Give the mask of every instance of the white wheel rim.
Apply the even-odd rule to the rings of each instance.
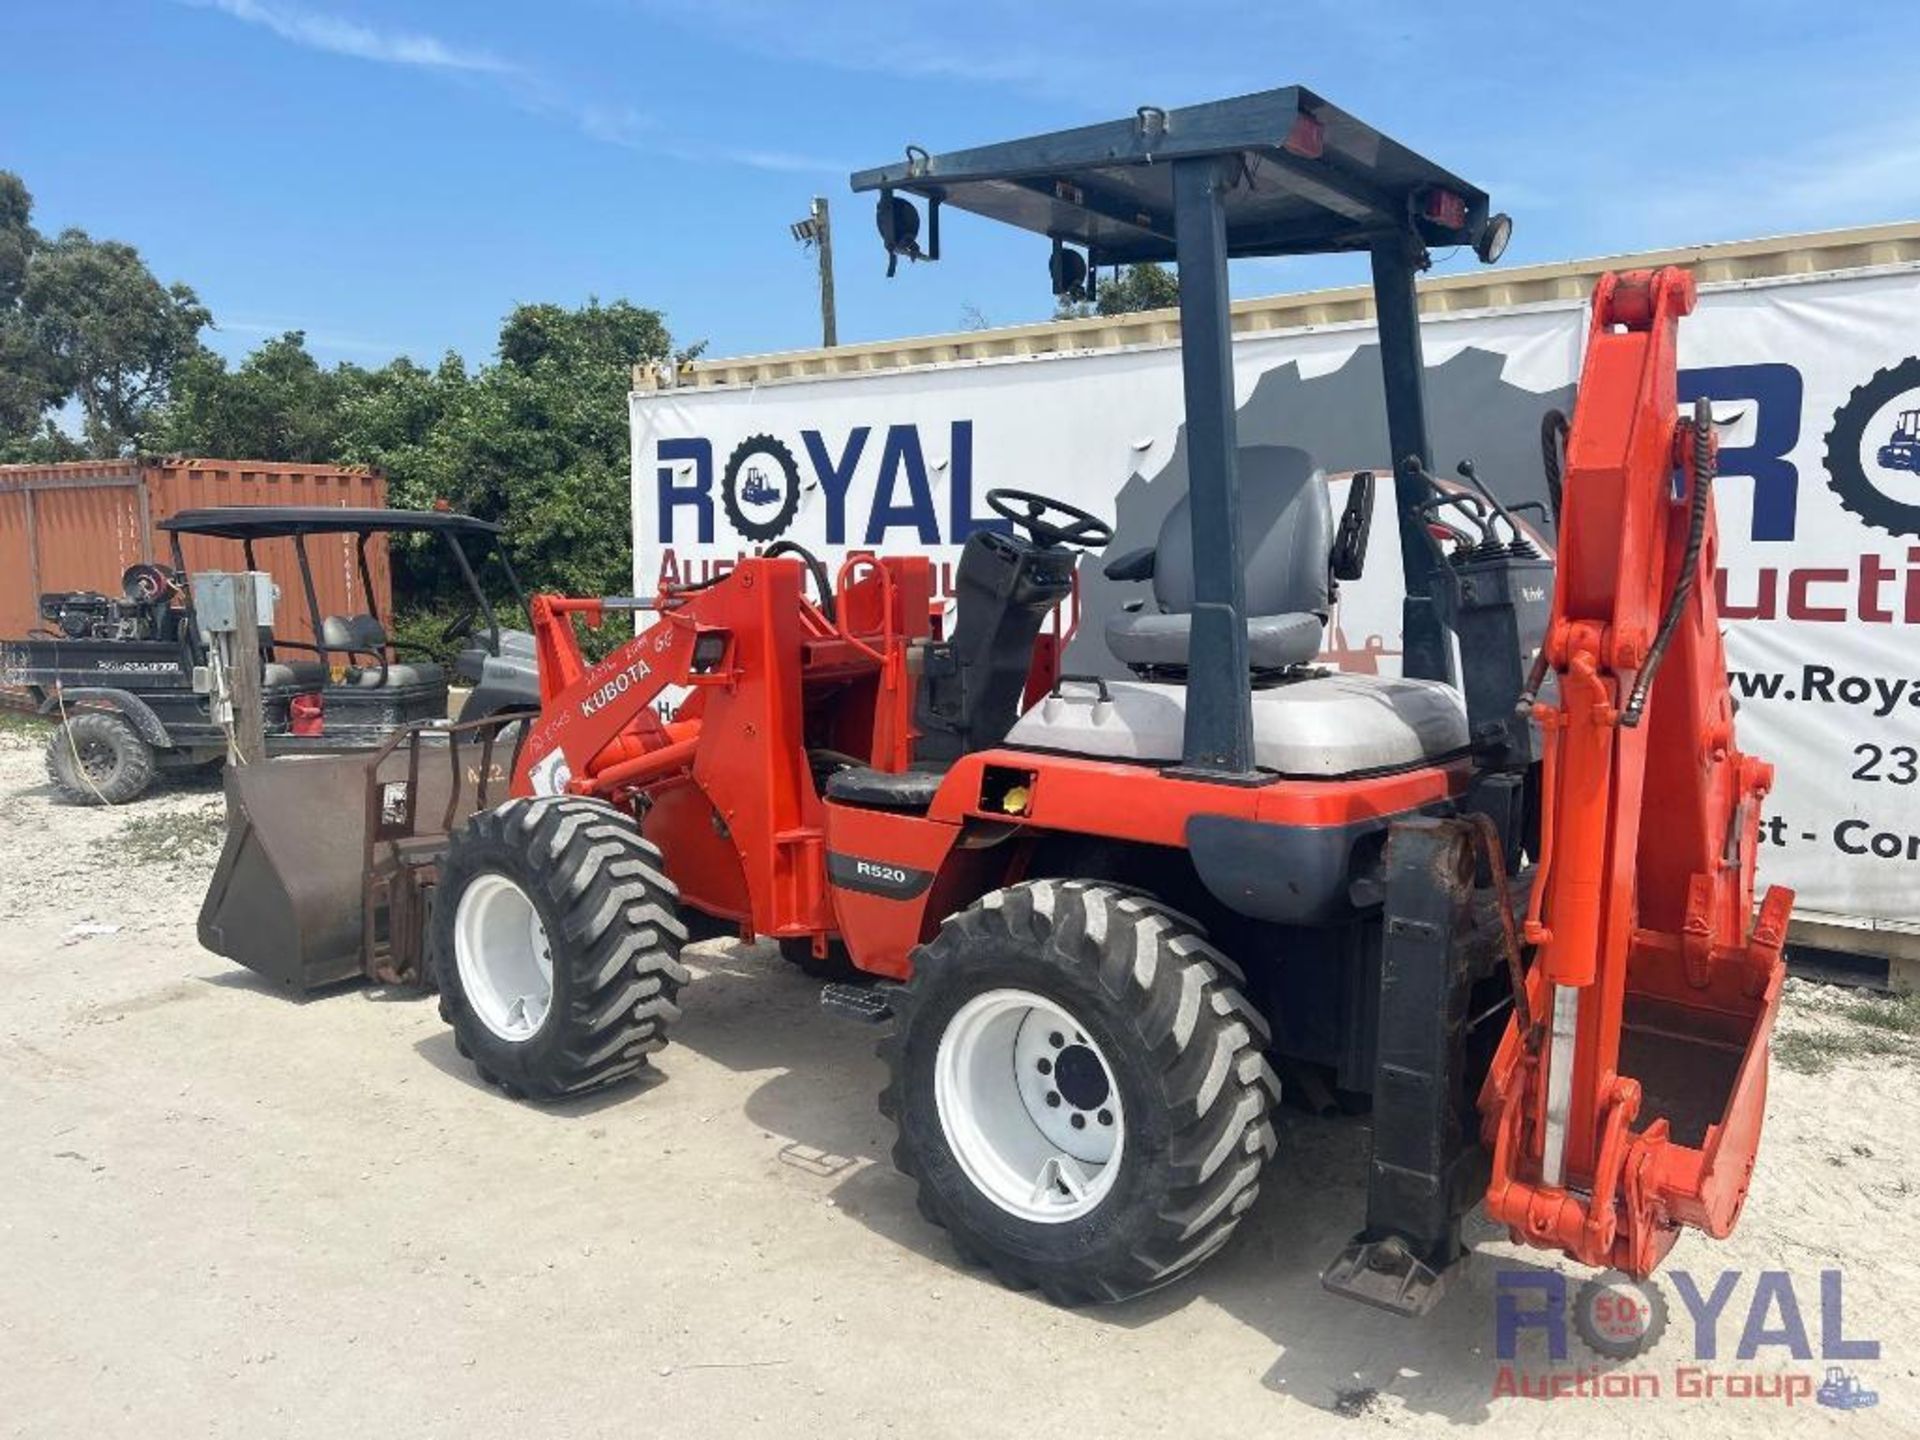
[[[523,889],[507,876],[489,872],[475,877],[464,890],[457,905],[453,926],[456,965],[462,988],[473,1012],[494,1035],[513,1044],[527,1040],[539,1030],[550,1009],[553,991],[551,945],[536,907]]]
[[[1120,1167],[1125,1139],[1124,1114],[1111,1066],[1077,1019],[1058,1003],[1028,991],[1000,988],[972,998],[948,1022],[935,1056],[935,1102],[947,1144],[971,1183],[999,1208],[1023,1220],[1052,1224],[1074,1221],[1092,1212],[1110,1192]]]

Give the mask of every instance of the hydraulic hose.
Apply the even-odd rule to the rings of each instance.
[[[1631,728],[1640,724],[1650,689],[1690,595],[1703,542],[1717,457],[1713,446],[1711,404],[1704,396],[1695,402],[1693,422],[1693,488],[1688,536],[1681,563],[1659,630],[1642,665],[1621,716],[1621,725]]]
[[[1543,415],[1540,428],[1540,440],[1542,460],[1552,514],[1552,522],[1557,531],[1563,513],[1563,452],[1570,429],[1570,424],[1566,415],[1558,409],[1550,409]]]

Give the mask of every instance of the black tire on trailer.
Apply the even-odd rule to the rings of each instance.
[[[1264,1055],[1269,1027],[1242,992],[1244,977],[1193,922],[1140,891],[1089,881],[1037,880],[995,892],[945,921],[937,937],[915,951],[913,978],[894,997],[897,1024],[879,1048],[890,1072],[880,1109],[897,1124],[895,1164],[917,1183],[920,1211],[950,1232],[964,1259],[987,1264],[1011,1287],[1037,1286],[1058,1304],[1118,1301],[1174,1281],[1220,1249],[1257,1196],[1260,1172],[1277,1147],[1270,1115],[1281,1088]]]
[[[678,958],[687,933],[677,914],[678,892],[663,872],[659,850],[642,838],[632,817],[602,802],[580,797],[518,798],[477,814],[453,837],[441,869],[430,926],[429,953],[443,1016],[483,1079],[514,1097],[548,1101],[581,1095],[638,1075],[679,1015],[677,996],[689,975]]]
[[[71,803],[91,805],[128,803],[146,791],[154,778],[155,752],[124,717],[111,711],[75,711],[52,732],[46,755],[49,778],[61,795]]]

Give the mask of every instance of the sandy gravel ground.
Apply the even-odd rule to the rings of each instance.
[[[888,1164],[870,1033],[819,1014],[812,987],[765,948],[705,945],[660,1083],[552,1111],[512,1104],[476,1084],[428,1002],[359,988],[293,1004],[197,946],[193,928],[220,799],[210,786],[166,789],[118,813],[60,806],[44,784],[37,740],[0,732],[0,990],[0,1434],[216,1436],[1259,1435],[1600,1432],[1700,1436],[1809,1429],[1848,1434],[1920,1433],[1919,1077],[1895,1028],[1861,1049],[1843,994],[1796,986],[1788,1023],[1829,1069],[1814,1075],[1777,1070],[1761,1167],[1742,1229],[1724,1246],[1686,1238],[1672,1260],[1711,1287],[1722,1268],[1740,1270],[1711,1370],[1820,1378],[1819,1271],[1843,1271],[1847,1334],[1880,1340],[1881,1358],[1847,1366],[1881,1397],[1871,1410],[1673,1396],[1676,1368],[1694,1364],[1695,1330],[1680,1305],[1656,1349],[1609,1372],[1656,1375],[1669,1388],[1656,1400],[1495,1398],[1496,1272],[1538,1264],[1490,1242],[1427,1321],[1412,1324],[1322,1295],[1315,1275],[1360,1217],[1365,1134],[1359,1123],[1285,1117],[1282,1156],[1234,1245],[1194,1279],[1115,1310],[1065,1313],[964,1270]],[[1788,1272],[1815,1354],[1796,1362],[1777,1345],[1743,1361],[1733,1351],[1761,1270]],[[1534,1345],[1520,1356],[1529,1374],[1550,1368]],[[1577,1348],[1564,1372],[1596,1365]]]

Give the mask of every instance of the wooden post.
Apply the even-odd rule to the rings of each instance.
[[[257,603],[258,585],[268,577],[252,571],[236,574],[233,601],[235,628],[231,635],[223,637],[227,648],[226,665],[232,713],[229,759],[231,763],[245,765],[265,759],[262,664]]]
[[[827,198],[815,197],[812,205],[816,231],[823,333],[823,347],[830,348],[837,346],[837,323],[833,268],[830,213]]]

